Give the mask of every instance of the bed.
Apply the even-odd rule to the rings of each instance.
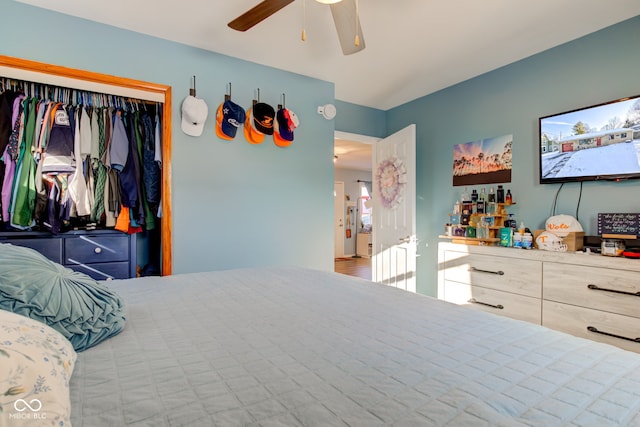
[[[471,425],[475,426],[640,425],[640,355],[530,324],[485,313],[340,274],[291,267],[285,268],[247,269],[115,281],[109,284],[126,301],[127,325],[121,333],[79,354],[71,381],[71,419],[74,427],[115,426],[242,425],[259,426],[370,426],[381,425],[414,426]]]
[[[120,332],[78,353],[69,384],[71,424],[75,427],[124,426],[475,426],[640,426],[640,355],[537,326],[336,273],[293,267],[275,267],[149,277],[103,282],[123,300],[127,323]]]

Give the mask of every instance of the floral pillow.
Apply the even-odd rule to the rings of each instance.
[[[0,309],[0,427],[9,426],[70,426],[70,404],[69,383],[76,359],[76,353],[71,344],[63,335],[45,324],[21,315]]]

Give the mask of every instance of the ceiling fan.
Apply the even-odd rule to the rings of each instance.
[[[365,44],[359,20],[357,2],[357,0],[315,0],[320,3],[329,4],[343,53],[349,55],[358,52],[365,48]],[[249,10],[228,23],[229,28],[239,31],[246,31],[269,17],[294,1],[295,0],[264,0]]]

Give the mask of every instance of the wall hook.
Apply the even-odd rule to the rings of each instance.
[[[225,94],[225,101],[229,101],[231,99],[232,89],[232,85],[230,81],[228,84],[228,92],[229,93]]]
[[[191,96],[196,97],[196,77],[194,74],[193,79],[193,85],[191,89],[190,87],[189,94]]]

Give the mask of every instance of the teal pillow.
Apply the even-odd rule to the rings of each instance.
[[[7,244],[0,244],[0,308],[43,322],[58,331],[70,341],[76,351],[85,350],[118,333],[124,328],[125,322],[124,306],[120,297],[110,289],[85,274],[77,272],[51,261],[33,249]]]

